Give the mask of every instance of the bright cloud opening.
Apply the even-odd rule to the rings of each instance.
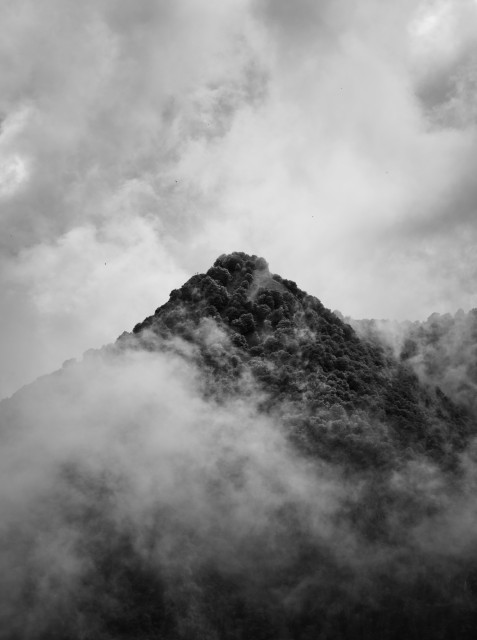
[[[27,168],[25,163],[19,156],[15,155],[0,163],[0,195],[5,196],[9,196],[13,194],[27,178],[28,174]]]

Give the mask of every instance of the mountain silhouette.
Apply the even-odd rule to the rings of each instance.
[[[457,365],[446,378],[446,362],[457,362],[473,338],[470,328],[459,343],[456,323],[430,340],[431,327],[408,326],[398,352],[373,323],[348,323],[291,281],[272,274],[264,258],[238,252],[220,256],[206,274],[196,274],[151,315],[112,344],[86,353],[81,362],[67,362],[60,371],[37,380],[0,404],[1,532],[0,639],[136,638],[254,640],[473,638],[477,621],[477,581],[475,411],[470,399],[471,382],[456,382]]]

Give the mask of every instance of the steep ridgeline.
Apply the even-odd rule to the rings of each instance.
[[[0,406],[0,640],[11,640],[379,640],[473,640],[477,623],[477,538],[475,421],[468,401],[455,403],[414,367],[411,342],[401,359],[370,330],[364,337],[289,280],[270,274],[266,260],[241,253],[220,256],[206,274],[196,274],[150,317],[109,345],[24,388]]]
[[[381,342],[360,338],[353,329],[314,297],[300,290],[294,282],[271,274],[265,259],[237,252],[219,257],[206,274],[196,274],[178,290],[171,291],[170,300],[132,330],[145,348],[157,348],[157,337],[165,339],[177,336],[201,346],[199,361],[202,370],[215,380],[206,390],[233,388],[233,382],[248,371],[267,394],[262,408],[269,412],[276,411],[287,426],[289,435],[304,450],[328,460],[345,462],[354,466],[385,465],[400,456],[424,453],[442,464],[454,465],[457,453],[465,447],[474,430],[473,422],[467,414],[434,387],[420,384],[414,368],[394,358],[391,349]],[[197,328],[208,319],[229,335],[234,349],[215,351],[209,339],[201,342]],[[120,338],[131,345],[130,336],[125,334]]]

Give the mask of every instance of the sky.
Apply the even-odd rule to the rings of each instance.
[[[218,255],[235,250],[265,256],[272,271],[294,281],[329,307],[356,318],[424,319],[434,311],[442,313],[476,307],[477,241],[477,2],[473,0],[319,0],[40,0],[4,0],[0,14],[0,398],[84,352],[110,342],[150,314],[194,273],[206,271]]]

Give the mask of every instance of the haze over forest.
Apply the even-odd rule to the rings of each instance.
[[[356,640],[474,640],[477,621],[477,443],[476,176],[477,170],[477,1],[471,0],[57,0],[5,0],[0,9],[0,640]]]
[[[58,372],[41,378],[0,403],[0,567],[0,639],[11,640],[137,639],[312,640],[474,638],[477,620],[476,465],[477,310],[433,317],[426,323],[353,322],[354,328],[288,279],[271,273],[264,258],[236,252],[221,255],[206,273],[194,275],[159,308],[113,344],[86,353],[81,362],[69,361]]]
[[[6,397],[37,376],[59,368],[63,361],[103,344],[148,313],[194,273],[206,271],[219,253],[238,249],[265,256],[275,268],[350,317],[423,320],[432,314],[475,308],[475,182],[477,150],[475,137],[477,6],[474,0],[364,0],[358,3],[347,0],[231,0],[225,3],[208,0],[41,0],[4,1],[0,9],[0,363],[0,397]]]

